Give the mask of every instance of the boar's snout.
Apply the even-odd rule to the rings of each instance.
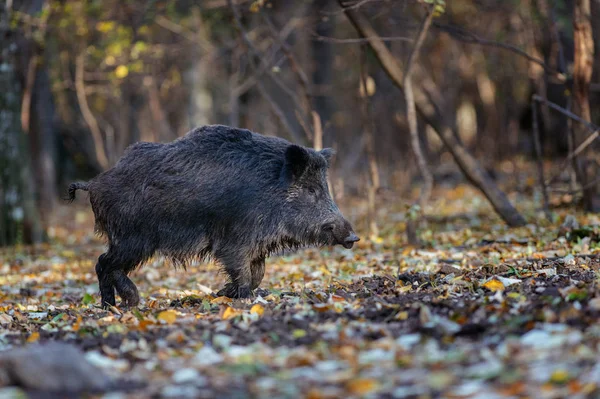
[[[355,242],[359,241],[361,239],[353,232],[351,232],[349,236],[344,239],[344,241],[343,246],[348,249],[352,248]]]
[[[352,248],[355,242],[359,241],[360,239],[355,233],[352,228],[349,222],[343,218],[341,220],[334,222],[325,223],[322,227],[322,231],[330,237],[327,241],[334,245],[338,244],[343,246],[348,249]]]

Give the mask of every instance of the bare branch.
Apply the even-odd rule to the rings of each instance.
[[[594,124],[583,119],[564,108],[538,95],[533,95],[532,97],[534,102],[538,102],[543,103],[570,118],[584,125],[593,132],[590,136],[589,136],[571,153],[567,157],[559,167],[559,173],[547,180],[545,184],[550,185],[564,169],[569,161],[571,161],[587,148],[594,140],[600,136],[600,128]]]
[[[512,205],[506,196],[498,187],[477,161],[457,139],[452,128],[445,123],[443,118],[435,109],[432,103],[420,91],[419,96],[415,96],[417,110],[422,114],[427,123],[431,125],[450,152],[468,180],[484,194],[501,217],[511,226],[521,226],[526,223],[524,219]],[[384,70],[393,82],[399,89],[404,90],[403,83],[403,73],[397,60],[391,53],[383,41],[379,40],[375,31],[367,18],[359,12],[352,10],[346,10],[345,13],[358,32],[364,37],[369,38],[369,44]],[[337,0],[343,7],[342,0]]]
[[[482,38],[471,32],[465,30],[459,27],[434,23],[433,25],[437,28],[449,34],[452,38],[465,43],[476,44],[493,47],[504,49],[512,52],[532,62],[541,66],[545,71],[561,81],[562,82],[566,81],[566,78],[564,74],[557,71],[539,59],[530,55],[526,52],[513,45],[509,44]]]
[[[31,107],[31,103],[37,68],[38,60],[39,57],[37,55],[33,55],[30,59],[28,64],[24,90],[23,93],[21,109],[21,123],[23,131],[25,134],[29,133],[30,121]]]
[[[269,104],[284,127],[295,141],[305,142],[292,126],[288,119],[283,111],[270,95],[261,80],[257,78],[256,83],[257,89]],[[260,54],[248,36],[241,21],[241,17],[239,11],[235,5],[234,5],[232,0],[227,0],[229,6],[233,13],[235,23],[239,31],[240,36],[250,51],[260,59]],[[248,59],[253,70],[256,71],[257,68],[253,59],[252,56]],[[268,68],[267,71],[269,75],[275,79],[272,72]],[[261,64],[263,62],[261,58]]]
[[[593,131],[600,129],[598,126],[590,122],[589,122],[573,113],[558,105],[554,103],[549,101],[538,95],[533,95],[533,100],[544,103],[550,107],[560,112],[578,122],[584,125],[589,129]]]
[[[320,35],[313,31],[313,36],[316,40],[326,42],[337,44],[360,44],[369,43],[373,38],[369,37],[361,38],[339,38],[324,36]],[[399,41],[412,43],[414,41],[410,38],[402,37],[377,37],[377,39],[386,42],[390,42]]]
[[[104,147],[104,143],[100,129],[96,119],[90,109],[87,100],[85,92],[85,85],[83,77],[84,73],[85,55],[85,49],[76,57],[75,82],[76,94],[83,117],[90,129],[94,143],[96,159],[101,168],[105,170],[109,168],[109,162]]]

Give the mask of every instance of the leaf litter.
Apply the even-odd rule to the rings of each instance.
[[[442,194],[424,213],[433,215],[421,224],[419,233],[425,245],[419,249],[405,244],[403,210],[381,207],[380,236],[363,240],[352,250],[334,248],[310,249],[269,259],[265,279],[255,298],[240,300],[212,296],[225,281],[214,264],[194,263],[186,270],[176,270],[158,257],[132,275],[143,297],[139,309],[99,309],[94,262],[104,246],[83,228],[67,230],[52,244],[0,252],[0,354],[35,345],[57,342],[73,346],[84,353],[86,362],[114,380],[128,383],[105,388],[126,397],[287,397],[334,398],[343,396],[408,398],[425,397],[480,398],[528,397],[549,398],[600,396],[600,328],[597,321],[600,314],[598,217],[556,209],[556,222],[540,221],[532,204],[527,218],[540,223],[512,229],[503,226],[477,194],[461,187]],[[6,385],[0,395],[20,395],[22,391]],[[357,215],[361,215],[361,204],[355,205]]]

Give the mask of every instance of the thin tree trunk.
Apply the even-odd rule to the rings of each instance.
[[[422,92],[416,91],[415,96],[417,110],[434,129],[450,152],[468,180],[485,195],[496,211],[505,221],[509,226],[522,226],[526,223],[524,219],[509,201],[505,194],[501,191],[488,174],[477,161],[457,139],[453,129],[446,125],[441,115],[436,112],[434,106]],[[368,20],[359,12],[352,10],[344,10],[346,14],[357,30],[368,42],[385,71],[397,87],[403,90],[403,74],[398,62],[388,49],[384,42],[380,39]]]
[[[407,112],[407,117],[411,141],[411,145],[417,159],[418,166],[423,180],[423,185],[419,197],[419,202],[422,208],[426,204],[429,199],[433,185],[433,178],[426,161],[421,145],[418,132],[418,124],[412,82],[412,72],[419,56],[419,53],[433,19],[433,7],[427,9],[427,14],[423,22],[405,70],[404,83],[404,90]]]
[[[366,143],[365,147],[369,166],[368,206],[369,229],[372,238],[377,238],[379,235],[379,229],[376,220],[376,194],[380,186],[379,171],[376,157],[374,151],[375,142],[373,121],[370,106],[367,82],[369,76],[367,66],[366,53],[366,49],[361,49],[360,74],[360,81],[362,92],[362,109],[364,124],[364,130],[366,137]]]
[[[592,32],[590,0],[575,0],[573,17],[574,43],[575,48],[574,55],[573,83],[573,112],[586,121],[591,122],[591,115],[589,103],[589,87],[593,71],[594,53],[594,42]],[[590,146],[588,149],[574,159],[575,167],[579,182],[584,189],[583,194],[584,209],[591,212],[600,212],[600,188],[597,184],[590,187],[589,183],[597,180],[599,174],[595,159],[597,146]],[[585,126],[578,124],[574,127],[575,146],[580,145],[586,138],[588,132]]]

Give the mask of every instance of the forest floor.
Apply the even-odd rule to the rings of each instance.
[[[92,234],[89,209],[76,207],[77,230],[55,230],[53,244],[0,251],[0,351],[58,341],[69,343],[84,351],[86,359],[114,381],[116,391],[106,397],[234,397],[335,398],[339,397],[450,398],[579,398],[600,396],[600,293],[599,226],[599,217],[575,211],[575,206],[560,207],[561,198],[555,199],[552,222],[547,221],[524,194],[510,195],[531,224],[521,228],[507,228],[474,189],[461,185],[453,188],[438,188],[418,233],[425,244],[419,248],[408,246],[404,236],[406,208],[381,206],[378,217],[381,231],[378,237],[364,237],[352,251],[341,248],[310,249],[268,260],[265,278],[257,297],[243,301],[211,296],[226,280],[214,264],[193,264],[185,270],[176,270],[158,257],[132,275],[142,296],[141,306],[133,311],[100,309],[94,264],[104,244]],[[20,388],[0,387],[0,397],[23,394]],[[343,207],[352,220],[362,212],[361,205]]]

